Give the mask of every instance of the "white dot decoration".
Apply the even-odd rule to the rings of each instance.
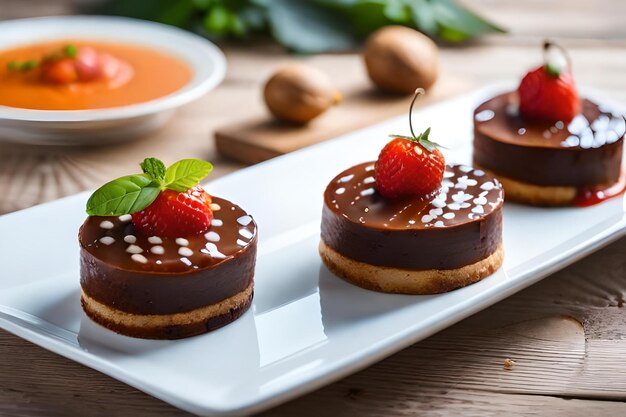
[[[114,226],[114,225],[111,221],[107,220],[103,220],[99,225],[100,228],[108,230],[108,229],[112,229]]]
[[[133,254],[138,254],[143,252],[143,249],[137,245],[131,244],[126,248],[126,252]]]
[[[240,228],[242,229],[239,229],[239,235],[240,235],[244,238],[249,240],[253,238],[254,234],[249,230],[244,228]]]
[[[187,247],[180,247],[178,250],[178,254],[182,256],[188,257],[193,255],[193,251],[189,248]]]
[[[205,234],[205,237],[208,241],[213,242],[219,242],[220,240],[220,236],[217,232],[211,231],[210,231]]]
[[[252,222],[252,217],[249,215],[245,215],[243,216],[242,216],[237,219],[237,223],[242,226],[246,226]]]
[[[475,115],[475,120],[478,122],[485,122],[490,120],[494,118],[495,116],[495,112],[491,110],[487,109],[480,112]]]
[[[112,244],[116,241],[115,240],[113,237],[109,236],[105,236],[99,239],[100,240],[98,241],[107,246]]]
[[[150,252],[157,255],[163,255],[165,252],[163,246],[157,245],[150,247]]]
[[[157,236],[152,236],[148,238],[148,242],[152,244],[162,244],[163,242],[161,238]]]
[[[136,262],[143,264],[146,264],[148,261],[146,257],[140,254],[133,254],[132,256],[131,254],[131,259]]]

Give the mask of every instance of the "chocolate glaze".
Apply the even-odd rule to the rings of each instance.
[[[480,105],[474,112],[474,160],[476,164],[503,176],[531,184],[549,186],[587,186],[617,182],[620,174],[622,155],[623,139],[626,127],[622,116],[616,115],[586,99],[582,101],[582,113],[568,124],[558,122],[553,125],[539,122],[532,122],[522,119],[517,112],[515,102],[517,98],[516,93],[505,93],[497,96]]]
[[[341,254],[352,259],[374,265],[417,270],[440,269],[454,269],[477,262],[492,254],[501,243],[503,190],[498,181],[479,170],[459,165],[447,166],[441,189],[434,196],[426,198],[415,197],[388,199],[377,193],[373,187],[374,162],[368,162],[347,169],[332,180],[325,191],[321,230],[321,238],[330,247]]]
[[[156,239],[138,234],[129,220],[124,221],[117,217],[88,217],[79,231],[81,278],[81,285],[86,294],[104,304],[123,311],[136,314],[169,314],[188,311],[219,302],[244,290],[252,282],[256,257],[257,235],[255,221],[239,207],[224,199],[213,197],[213,202],[221,207],[214,211],[214,219],[209,232],[196,236],[180,236],[188,242],[174,239],[161,238],[161,243],[153,243]],[[134,260],[128,250],[131,245],[141,248],[145,263]],[[163,248],[163,254],[150,252],[156,246]],[[112,228],[102,228],[103,222],[112,222]],[[184,251],[183,247],[193,251],[190,256]],[[105,244],[110,238],[114,239],[113,243]]]

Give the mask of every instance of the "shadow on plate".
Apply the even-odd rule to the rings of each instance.
[[[352,325],[360,321],[365,321],[373,317],[378,317],[407,307],[418,302],[424,301],[435,296],[425,296],[394,294],[388,294],[367,290],[351,284],[336,276],[323,265],[319,268],[319,288],[321,311],[324,328],[326,332],[348,325]]]

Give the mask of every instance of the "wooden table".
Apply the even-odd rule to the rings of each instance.
[[[274,416],[358,415],[363,416],[445,415],[494,416],[509,415],[626,416],[626,300],[626,239],[622,239],[589,257],[494,306],[355,375],[265,413]],[[222,175],[241,167],[215,155],[211,132],[220,125],[263,112],[259,89],[262,82],[278,63],[291,59],[277,48],[265,46],[255,50],[225,46],[230,68],[226,80],[216,91],[179,112],[176,121],[157,134],[134,143],[91,149],[26,147],[0,144],[0,212],[7,212],[89,188],[109,178],[136,169],[137,155],[153,154],[170,162],[189,155],[213,161],[217,168],[214,175]],[[605,90],[610,97],[626,103],[626,25],[626,2],[617,1],[530,1],[474,0],[465,2],[512,29],[509,37],[492,37],[463,47],[447,47],[442,50],[443,69],[477,87],[500,79],[514,79],[539,58],[538,45],[544,36],[554,37],[570,49],[578,82]],[[48,352],[0,330],[0,416],[81,416],[181,416],[185,413],[95,371]],[[72,12],[71,1],[26,0],[1,0],[0,19]],[[357,55],[320,55],[309,59],[317,67],[365,79]],[[515,362],[510,370],[504,367],[506,358]]]

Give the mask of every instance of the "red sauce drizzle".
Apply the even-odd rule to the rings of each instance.
[[[618,181],[612,185],[606,186],[597,186],[583,187],[578,190],[578,194],[574,200],[573,205],[577,207],[586,207],[598,204],[622,194],[626,191],[626,171],[623,171]]]

